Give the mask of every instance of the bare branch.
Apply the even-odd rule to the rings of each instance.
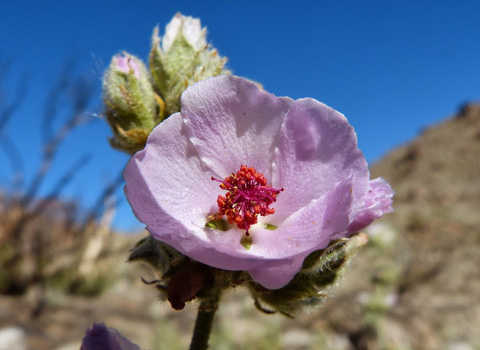
[[[3,129],[19,107],[23,102],[27,94],[29,82],[30,80],[28,75],[24,75],[17,86],[16,90],[15,95],[12,101],[8,105],[2,98],[0,101],[0,134],[2,133]]]
[[[7,74],[10,70],[13,62],[14,62],[14,56],[10,56],[9,58],[3,59],[3,57],[0,61],[0,85],[4,84],[3,83],[3,78],[4,80]]]
[[[12,139],[3,132],[8,122],[18,109],[25,99],[27,92],[30,79],[25,74],[20,80],[19,84],[17,84],[14,96],[11,102],[7,104],[6,99],[0,89],[0,146],[5,154],[11,165],[12,171],[12,179],[14,191],[18,193],[23,186],[24,176],[23,158],[21,154]],[[11,67],[14,60],[12,56],[11,58],[0,62],[0,88],[7,74]]]
[[[60,145],[68,134],[76,127],[82,124],[86,119],[84,115],[75,115],[62,127],[51,141],[44,146],[44,152],[41,164],[23,199],[22,203],[24,206],[28,206],[36,195],[47,174],[50,169],[56,154]]]
[[[11,165],[12,171],[12,177],[13,189],[15,193],[19,193],[22,188],[24,184],[24,167],[23,158],[20,152],[13,142],[10,137],[5,134],[0,136],[0,147],[4,152],[8,159]]]
[[[54,200],[57,199],[64,189],[74,178],[77,173],[90,162],[92,156],[88,154],[83,156],[66,172],[64,174],[54,186],[50,193],[46,196],[44,201],[40,204],[38,204],[25,220],[26,220],[30,217],[35,217],[43,213]]]
[[[118,205],[118,201],[108,201],[108,199],[113,197],[116,191],[124,182],[123,177],[121,172],[104,189],[99,195],[94,203],[88,212],[86,217],[83,221],[83,223],[79,229],[79,232],[82,232],[89,223],[98,218],[102,216],[103,212],[106,210],[110,210]],[[110,203],[107,209],[105,203]]]
[[[46,101],[43,119],[42,120],[41,132],[43,143],[46,144],[53,138],[53,126],[56,118],[58,114],[58,106],[60,103],[60,98],[65,92],[68,88],[70,84],[71,76],[74,70],[75,62],[71,57],[64,65],[61,73],[56,83],[49,91],[46,97]]]
[[[81,283],[87,277],[79,273],[79,265],[83,266],[82,271],[91,277],[93,263],[104,257],[113,248],[108,244],[110,224],[116,203],[114,194],[123,182],[121,173],[107,185],[89,210],[81,217],[76,202],[65,202],[58,199],[65,189],[90,159],[89,154],[79,158],[53,185],[45,197],[39,198],[38,193],[49,175],[55,158],[66,137],[78,126],[94,120],[93,114],[85,113],[95,91],[92,80],[85,76],[74,76],[74,62],[70,61],[64,67],[62,74],[47,96],[43,118],[40,122],[40,130],[43,148],[39,165],[31,183],[23,184],[24,166],[19,150],[14,145],[15,138],[9,137],[7,133],[0,133],[0,148],[6,153],[14,175],[14,184],[20,193],[18,197],[7,194],[7,198],[12,198],[11,204],[3,200],[0,215],[7,217],[6,224],[1,227],[4,240],[11,248],[12,254],[2,258],[0,269],[8,272],[1,290],[7,293],[25,293],[28,289],[40,287],[39,295],[43,295],[47,280],[57,278],[61,273],[63,288],[69,291],[85,288],[91,293],[93,287]],[[6,103],[0,91],[0,129],[4,129],[22,102],[26,93],[27,79],[22,79],[12,102]],[[44,299],[40,296],[37,311],[41,312]],[[8,71],[7,67],[0,64],[0,71]],[[94,287],[93,292],[101,291],[102,287]],[[0,85],[4,76],[0,77]],[[67,280],[62,277],[69,275]]]

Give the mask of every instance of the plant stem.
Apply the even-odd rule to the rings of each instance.
[[[212,300],[203,300],[200,304],[198,311],[197,318],[195,323],[194,330],[189,350],[204,350],[208,349],[208,343],[210,335],[212,328],[214,316],[218,306],[219,297]]]

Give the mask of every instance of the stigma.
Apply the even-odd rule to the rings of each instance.
[[[250,227],[258,222],[258,215],[265,216],[273,214],[276,209],[268,207],[276,201],[276,196],[285,189],[273,188],[267,184],[267,180],[262,173],[257,172],[255,168],[242,165],[236,174],[233,173],[222,181],[213,177],[211,179],[220,183],[219,187],[228,192],[224,195],[218,195],[217,202],[220,215],[225,215],[229,224],[236,224],[238,228],[246,230],[246,235],[249,236],[249,231]]]

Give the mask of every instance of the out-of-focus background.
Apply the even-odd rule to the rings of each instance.
[[[221,307],[212,338],[212,349],[428,349],[471,350],[480,349],[480,254],[480,183],[477,179],[480,169],[480,88],[479,3],[475,1],[398,2],[308,1],[295,5],[280,2],[110,1],[2,1],[0,16],[0,349],[77,349],[87,325],[99,320],[119,329],[147,349],[186,349],[195,314],[195,304],[178,313],[157,302],[155,292],[140,281],[140,276],[151,278],[150,271],[124,264],[130,248],[144,234],[123,197],[121,171],[129,157],[109,147],[110,130],[102,118],[101,81],[112,55],[125,51],[147,60],[153,28],[158,24],[161,31],[176,12],[200,18],[208,30],[207,40],[229,59],[228,66],[235,74],[261,82],[265,89],[280,96],[313,97],[343,112],[357,131],[360,146],[371,165],[372,176],[384,176],[396,190],[395,211],[369,228],[370,243],[358,254],[340,284],[328,292],[332,295],[320,309],[292,320],[279,315],[261,315],[242,289],[228,294]]]

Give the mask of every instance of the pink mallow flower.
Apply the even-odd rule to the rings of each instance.
[[[365,158],[357,146],[356,134],[343,115],[331,108],[311,98],[294,100],[287,97],[277,97],[261,90],[252,82],[235,76],[219,76],[197,83],[186,89],[181,98],[181,112],[174,114],[155,128],[150,135],[145,149],[136,153],[129,162],[124,172],[126,183],[125,192],[136,216],[154,237],[193,259],[220,269],[248,271],[252,279],[268,289],[277,289],[286,285],[301,268],[304,260],[311,252],[325,248],[331,240],[346,237],[360,230],[385,213],[391,212],[393,191],[383,179],[369,180],[369,172]],[[221,225],[217,226],[208,224],[221,218],[229,222],[227,229]],[[247,236],[249,244],[244,244]]]
[[[120,334],[120,332],[114,328],[108,327],[103,323],[95,323],[88,329],[84,338],[83,339],[80,350],[141,350],[141,348]]]

